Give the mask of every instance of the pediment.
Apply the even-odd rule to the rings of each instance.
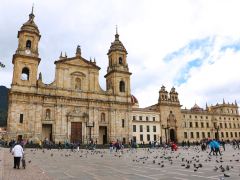
[[[56,61],[55,60],[55,64],[61,63],[62,64],[76,66],[91,68],[100,69],[100,67],[99,67],[93,62],[87,60],[81,57],[74,57],[72,58],[67,58]]]
[[[73,76],[81,76],[86,77],[86,75],[84,73],[77,71],[70,74]]]
[[[75,58],[77,59],[72,59],[68,61],[64,62],[67,64],[68,64],[84,67],[93,67],[93,66],[90,62],[86,62],[86,61],[80,58]]]

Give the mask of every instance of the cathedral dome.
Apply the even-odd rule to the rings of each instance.
[[[120,40],[119,39],[119,35],[117,32],[115,35],[115,41],[111,43],[110,50],[109,48],[108,55],[112,52],[115,51],[121,51],[126,53],[127,55],[127,52],[124,46]]]
[[[138,107],[139,106],[137,98],[133,95],[131,95],[131,102],[134,107]]]
[[[191,109],[191,111],[203,111],[203,108],[200,108],[195,102],[195,104]]]
[[[30,15],[29,13],[29,20],[25,23],[23,24],[20,31],[26,31],[35,33],[39,35],[39,33],[40,33],[37,25],[35,24],[34,19],[35,15],[33,13],[33,9]]]

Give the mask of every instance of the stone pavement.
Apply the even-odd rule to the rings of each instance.
[[[229,145],[222,156],[208,156],[208,152],[202,152],[195,148],[190,148],[190,150],[180,149],[176,152],[172,152],[169,150],[157,149],[153,150],[143,149],[139,149],[133,152],[127,149],[124,150],[123,154],[113,152],[111,153],[107,150],[98,150],[94,151],[80,150],[80,152],[72,152],[69,150],[46,150],[26,149],[27,168],[18,170],[12,168],[12,162],[13,158],[8,149],[1,149],[0,152],[4,154],[4,160],[3,179],[17,179],[21,180],[44,179],[69,180],[67,179],[80,180],[146,180],[188,180],[219,179],[240,180],[240,150],[234,150]],[[200,163],[203,167],[194,168],[194,164],[198,167]],[[224,178],[224,173],[231,176]],[[225,172],[222,172],[221,166],[224,167]],[[185,168],[189,164],[191,168]],[[214,170],[216,166],[218,169]]]
[[[0,148],[0,179],[3,180],[53,180],[53,178],[51,178],[47,175],[41,172],[43,171],[36,165],[28,165],[26,169],[21,168],[19,169],[14,169],[13,166],[13,157],[11,153],[10,154],[9,149],[4,148]]]

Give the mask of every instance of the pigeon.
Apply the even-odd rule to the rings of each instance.
[[[224,173],[224,177],[229,177],[231,176]]]
[[[218,167],[215,166],[213,170],[216,171],[218,170]]]

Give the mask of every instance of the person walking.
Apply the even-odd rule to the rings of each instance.
[[[210,150],[211,150],[209,154],[210,156],[213,151],[213,155],[215,155],[215,152],[214,143],[212,139],[209,143]]]
[[[22,158],[24,153],[24,152],[22,147],[18,141],[17,144],[13,147],[12,152],[12,153],[14,157],[14,169],[17,169],[15,168],[19,169],[20,165],[21,156]]]

